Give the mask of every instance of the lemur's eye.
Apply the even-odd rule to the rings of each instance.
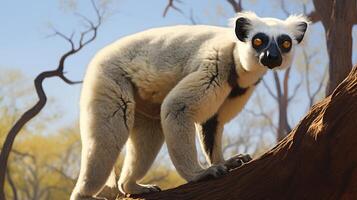
[[[252,37],[251,42],[251,44],[254,49],[258,52],[260,52],[268,45],[269,41],[269,36],[264,33],[260,33],[262,32],[256,34]]]
[[[291,47],[291,42],[286,40],[286,41],[283,42],[282,45],[283,48],[288,49]]]
[[[256,46],[257,47],[262,45],[263,43],[263,41],[259,38],[255,38],[253,41],[254,46]]]

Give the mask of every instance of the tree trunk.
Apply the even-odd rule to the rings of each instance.
[[[343,8],[349,7],[348,3],[345,3],[345,5],[338,5],[334,12],[333,16],[331,20],[330,26],[326,33],[327,45],[328,52],[329,58],[329,80],[327,86],[326,95],[330,95],[340,82],[347,76],[351,69],[352,63],[352,29],[353,23],[349,22],[345,13],[352,12],[357,12],[355,11],[348,11]]]
[[[357,199],[357,67],[355,67],[349,75],[330,96],[312,107],[308,114],[303,118],[296,128],[274,148],[259,158],[250,162],[220,178],[196,183],[189,183],[170,190],[137,196],[141,199],[213,199],[268,200],[302,200],[314,200],[321,199],[338,200]]]
[[[356,1],[346,0],[313,0],[315,8],[319,15],[322,23],[324,27],[326,34],[327,45],[327,49],[329,57],[329,80],[327,84],[326,92],[326,96],[330,95],[337,86],[348,74],[351,69],[352,63],[352,28],[356,21],[357,15],[356,8],[357,4]]]

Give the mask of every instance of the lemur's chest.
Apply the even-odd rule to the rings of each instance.
[[[233,67],[232,65],[229,76],[227,81],[231,88],[230,92],[220,107],[217,112],[219,122],[226,123],[228,122],[238,114],[243,108],[251,96],[256,86],[260,81],[260,76],[254,77],[253,81],[255,81],[256,82],[252,84],[250,83],[250,86],[245,87],[241,86],[242,80],[246,83],[244,79],[247,74],[242,75],[244,76],[238,74],[234,65]],[[250,82],[253,82],[251,77],[248,77]]]
[[[255,88],[255,85],[254,85],[247,88],[232,88],[231,92],[230,93],[227,97],[224,102],[219,109],[217,113],[218,115],[218,121],[225,123],[229,122],[232,119],[242,110],[247,102],[251,96]]]

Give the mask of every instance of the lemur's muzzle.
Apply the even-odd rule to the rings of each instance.
[[[275,41],[272,41],[269,46],[259,55],[260,63],[269,68],[272,69],[281,65],[282,63],[282,57],[278,47]]]

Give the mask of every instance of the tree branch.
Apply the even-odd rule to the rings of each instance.
[[[356,149],[357,139],[355,132],[357,128],[357,67],[355,67],[350,74],[337,88],[332,95],[312,107],[308,113],[292,131],[289,135],[273,148],[260,157],[249,162],[219,178],[197,182],[193,182],[171,189],[159,192],[137,195],[131,195],[131,198],[124,198],[127,200],[131,199],[152,200],[165,200],[178,199],[182,200],[201,199],[209,200],[220,199],[258,200],[269,199],[279,200],[294,199],[304,199],[308,200],[323,199],[356,199],[357,195],[356,187],[357,181],[357,153]]]
[[[289,97],[288,98],[288,102],[290,102],[296,95],[298,90],[302,84],[303,80],[301,79],[298,84],[296,84],[293,91],[291,96]]]
[[[270,126],[275,129],[274,131],[275,133],[277,128],[273,123],[271,117],[272,116],[269,116],[265,113],[261,111],[262,112],[257,113],[252,110],[248,109],[245,109],[246,112],[256,117],[262,117],[267,120]]]
[[[276,100],[278,100],[278,98],[272,91],[265,81],[266,80],[262,79],[263,86],[264,86],[270,95],[271,96]]]
[[[98,8],[93,0],[91,0],[92,6],[96,13],[97,17],[97,23],[93,26],[92,26],[87,30],[81,33],[81,37],[79,43],[77,47],[75,47],[73,39],[73,35],[68,37],[58,31],[54,34],[63,38],[71,44],[71,49],[62,55],[58,63],[57,69],[50,71],[41,72],[35,79],[34,83],[38,99],[37,103],[23,114],[13,126],[8,133],[5,140],[0,156],[0,169],[2,169],[0,172],[0,199],[5,200],[4,185],[7,164],[9,155],[13,145],[15,139],[17,135],[26,123],[28,122],[34,117],[42,110],[45,105],[47,101],[47,97],[45,92],[43,88],[43,81],[48,78],[56,77],[60,78],[67,83],[71,84],[80,83],[78,82],[71,81],[65,77],[63,71],[65,62],[67,58],[81,50],[84,47],[90,43],[96,38],[98,29],[102,22],[102,16]],[[89,33],[92,33],[91,37],[85,41],[84,37]]]
[[[285,15],[288,16],[291,14],[286,7],[285,0],[281,0],[281,8]]]
[[[191,24],[196,25],[197,23],[194,17],[193,11],[191,8],[190,12],[190,16],[189,17]]]
[[[289,95],[288,94],[289,90],[288,92],[289,79],[291,68],[290,66],[288,69],[287,68],[284,74],[283,85],[283,94],[282,94],[284,98],[284,99],[288,100]]]
[[[319,83],[318,87],[313,93],[311,92],[310,81],[310,75],[309,77],[311,67],[310,64],[312,58],[316,55],[317,55],[317,52],[315,52],[310,55],[309,56],[305,50],[303,50],[302,53],[303,53],[305,68],[306,87],[307,94],[309,99],[309,106],[310,108],[313,104],[317,95],[321,90],[325,79],[327,76],[327,67],[325,68],[323,77],[322,78]]]
[[[175,6],[174,3],[175,2],[181,3],[181,1],[179,0],[168,0],[168,3],[164,10],[163,15],[163,17],[166,17],[167,14],[170,8],[171,8],[182,14],[183,13],[182,10]]]
[[[18,200],[18,194],[16,186],[11,176],[10,171],[8,168],[6,173],[7,179],[13,194],[13,200]]]
[[[276,87],[277,95],[277,99],[279,104],[280,103],[282,95],[282,92],[280,83],[280,79],[278,73],[275,71],[273,71],[274,82]]]
[[[242,9],[242,4],[241,0],[238,0],[238,2],[235,0],[227,0],[228,3],[231,4],[232,7],[235,12],[240,12],[244,9]]]

